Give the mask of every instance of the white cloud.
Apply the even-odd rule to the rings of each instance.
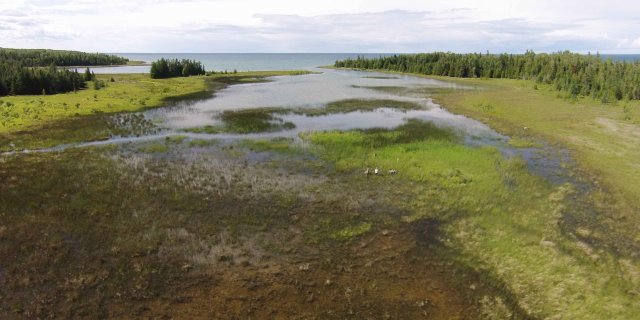
[[[369,0],[337,1],[245,0],[184,0],[180,1],[160,0],[0,0],[0,47],[41,47],[113,52],[367,52],[469,51],[521,52],[527,49],[542,51],[573,50],[577,51],[630,52],[640,48],[640,35],[633,32],[639,28],[640,5],[630,1],[612,0],[605,2],[523,0],[519,1],[433,0]]]
[[[640,49],[640,37],[631,40],[626,38],[619,41],[616,47],[618,49],[625,49],[627,50],[632,49],[630,50],[637,49],[635,50]]]

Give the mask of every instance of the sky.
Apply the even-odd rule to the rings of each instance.
[[[372,53],[405,53],[440,51],[467,52],[520,53],[530,49],[540,53],[567,50],[585,53],[640,53],[640,2],[629,0],[590,1],[586,0],[536,1],[420,0],[309,0],[138,0],[0,0],[0,47],[69,49],[93,52],[345,52]]]

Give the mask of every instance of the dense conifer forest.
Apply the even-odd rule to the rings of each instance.
[[[41,49],[18,49],[0,48],[0,62],[5,63],[18,63],[25,67],[47,67],[51,65],[62,66],[86,66],[109,65],[120,65],[125,64],[130,60],[118,56],[99,53],[88,53],[76,51]]]
[[[206,73],[204,67],[201,62],[193,60],[183,59],[184,60],[172,59],[166,59],[162,58],[152,63],[150,72],[151,78],[155,79],[177,77],[186,77],[194,75],[203,75]]]
[[[112,55],[97,53],[88,53],[73,51],[38,49],[14,49],[0,48],[0,96],[7,95],[40,94],[54,94],[72,91],[86,87],[85,81],[91,80],[75,71],[59,70],[57,66],[70,66],[79,65],[88,66],[103,65],[126,64],[128,59]]]
[[[524,54],[462,54],[438,52],[432,53],[397,55],[367,59],[360,57],[335,62],[335,67],[383,70],[452,77],[528,79],[541,83],[551,84],[558,90],[566,92],[573,96],[590,96],[606,103],[616,100],[640,100],[640,63],[604,60],[598,55],[584,55],[568,52],[562,52],[550,54],[539,54],[529,51]]]
[[[50,94],[63,93],[87,87],[83,76],[75,71],[63,70],[59,70],[53,65],[47,68],[42,68],[24,67],[17,63],[0,63],[0,96],[9,95],[38,94]]]

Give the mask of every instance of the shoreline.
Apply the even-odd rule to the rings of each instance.
[[[88,68],[92,69],[93,68],[107,68],[124,67],[145,66],[151,66],[151,62],[141,61],[130,61],[126,64],[110,65],[101,65],[89,66],[85,65],[73,66],[57,66],[58,69],[79,69],[77,70]],[[121,75],[126,75],[129,73],[124,73]]]
[[[572,115],[574,111],[589,111],[594,114],[594,119],[588,122],[597,129],[601,129],[603,125],[593,124],[599,121],[613,127],[621,124],[609,124],[610,120],[623,123],[620,119],[626,118],[628,104],[634,105],[636,111],[632,117],[636,122],[624,124],[635,126],[635,130],[630,127],[625,128],[630,135],[640,137],[640,101],[621,102],[610,104],[603,104],[586,97],[570,100],[563,96],[562,92],[555,91],[550,85],[538,84],[530,80],[512,79],[462,78],[383,70],[326,67],[330,69],[362,71],[411,76],[452,82],[473,87],[479,90],[494,92],[502,90],[509,90],[541,99],[540,107],[545,107],[544,112],[558,111],[548,107],[549,104],[557,105],[566,110],[561,110],[557,119],[545,119],[539,116],[539,110],[535,110],[536,106],[530,103],[526,105],[515,99],[509,99],[510,105],[503,105],[504,94],[488,95],[484,97],[480,94],[477,102],[487,104],[494,108],[499,107],[500,110],[486,110],[469,104],[470,100],[475,98],[473,93],[461,93],[457,95],[448,93],[437,93],[432,96],[433,100],[452,113],[469,117],[482,122],[504,135],[514,138],[527,140],[531,138],[544,140],[553,146],[560,146],[570,151],[571,155],[580,164],[580,169],[597,185],[603,183],[596,181],[604,179],[601,170],[593,166],[593,155],[584,154],[589,151],[584,144],[578,143],[586,141],[559,133],[563,126],[565,117]],[[533,115],[537,116],[534,122],[521,113],[515,117],[508,111],[511,107],[527,109]],[[616,138],[599,144],[615,143]],[[620,129],[614,130],[610,127],[612,134],[619,133]],[[502,104],[498,106],[492,104],[492,99]],[[619,135],[618,139],[626,138]],[[528,100],[535,102],[536,98]],[[553,130],[548,130],[551,124]],[[640,144],[640,139],[634,139]],[[576,128],[575,124],[570,128]],[[483,98],[483,102],[478,101]],[[584,165],[589,162],[589,166]],[[535,89],[536,85],[540,88]]]
[[[54,129],[64,131],[65,126],[75,127],[74,123],[81,124],[86,118],[95,119],[108,114],[137,112],[164,106],[167,102],[210,94],[226,86],[247,78],[260,79],[275,76],[307,74],[307,71],[293,70],[291,71],[267,71],[239,72],[235,74],[215,74],[206,76],[179,77],[164,79],[150,79],[148,74],[95,74],[99,80],[105,81],[106,87],[97,90],[88,88],[74,92],[46,96],[36,95],[4,96],[0,98],[5,107],[5,112],[0,118],[0,151],[11,151],[8,144],[13,140],[24,141],[20,136],[38,135],[42,129]],[[43,136],[41,140],[28,139],[24,148],[17,146],[13,149],[36,149],[50,147],[46,141],[49,137]],[[27,115],[22,112],[26,108],[31,111]],[[67,142],[75,142],[80,137],[76,137]],[[109,82],[112,77],[115,82]],[[94,140],[100,140],[94,136]],[[36,142],[36,145],[29,145]]]

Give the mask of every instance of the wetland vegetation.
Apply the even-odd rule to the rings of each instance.
[[[640,312],[640,279],[637,187],[634,160],[639,113],[635,102],[602,103],[556,91],[554,85],[527,80],[424,78],[328,69],[323,75],[298,72],[240,73],[154,80],[145,75],[97,75],[107,86],[59,95],[2,97],[4,125],[0,127],[0,149],[5,151],[51,147],[89,141],[84,147],[0,155],[0,318],[28,317],[107,318],[287,318],[360,319],[364,318],[431,319],[634,319]],[[482,120],[510,139],[471,119],[449,113],[441,107]],[[555,158],[555,151],[566,149],[571,156]]]
[[[254,133],[263,133],[294,129],[297,126],[292,122],[283,120],[282,115],[300,115],[308,117],[317,117],[335,114],[343,114],[357,112],[373,111],[384,108],[389,108],[402,111],[411,110],[419,110],[425,108],[416,102],[401,101],[389,99],[347,99],[345,100],[333,101],[322,107],[318,108],[264,108],[233,110],[225,110],[215,117],[223,123],[220,125],[208,125],[200,127],[182,129],[185,132],[215,134],[218,133],[235,133],[239,134]]]
[[[107,139],[112,136],[140,135],[154,130],[154,126],[149,119],[145,119],[135,115],[127,115],[128,112],[138,111],[158,107],[171,100],[208,97],[214,92],[230,84],[245,83],[252,81],[262,81],[263,77],[290,74],[300,74],[300,71],[284,72],[255,72],[232,75],[213,75],[205,77],[194,77],[153,80],[144,75],[130,74],[96,75],[97,79],[105,82],[105,87],[98,90],[92,89],[44,97],[37,95],[0,97],[0,151],[44,148],[67,143]],[[115,118],[110,115],[125,112]]]

